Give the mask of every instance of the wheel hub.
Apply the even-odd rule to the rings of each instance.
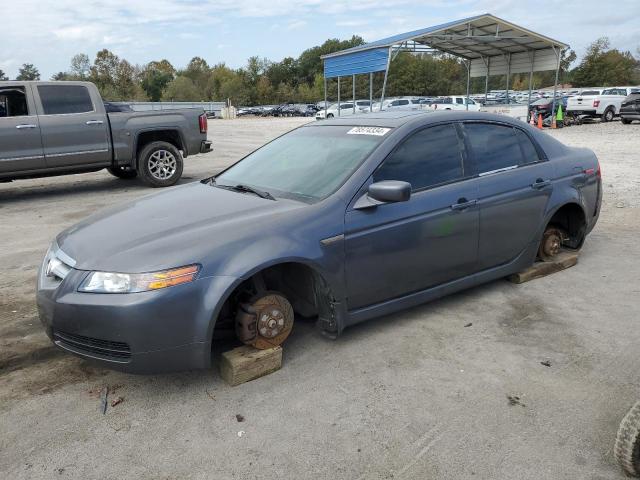
[[[294,320],[294,311],[288,300],[282,295],[275,293],[267,293],[254,297],[250,302],[241,304],[236,317],[236,332],[238,337],[243,343],[251,345],[259,349],[271,348],[281,344],[289,335],[292,329]]]
[[[545,261],[552,260],[555,256],[559,254],[562,248],[563,240],[563,232],[557,228],[548,228],[543,235],[538,254],[541,260]]]
[[[284,314],[277,308],[267,308],[261,312],[258,321],[258,331],[260,335],[266,338],[273,338],[280,334],[285,325]]]

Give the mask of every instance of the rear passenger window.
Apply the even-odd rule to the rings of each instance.
[[[66,85],[42,85],[37,87],[43,107],[45,115],[82,113],[91,112],[94,110],[88,89],[84,86]]]
[[[27,116],[28,114],[26,95],[23,87],[9,87],[8,88],[0,89],[0,117],[12,117]]]
[[[522,151],[524,157],[523,159],[523,163],[526,164],[538,162],[540,159],[537,151],[535,147],[526,133],[519,129],[515,129],[516,135],[518,138]]]
[[[414,191],[450,182],[463,178],[462,157],[456,129],[454,125],[450,124],[427,128],[414,134],[402,143],[384,162],[373,175],[375,182],[386,180],[397,180],[409,182]]]
[[[516,167],[522,163],[522,155],[518,139],[512,127],[492,124],[471,123],[464,126],[471,149],[477,172],[480,175],[511,167]]]

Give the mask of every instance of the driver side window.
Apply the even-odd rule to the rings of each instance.
[[[412,185],[412,190],[416,191],[458,180],[464,177],[462,153],[456,127],[452,124],[446,124],[426,128],[413,134],[408,138],[393,152],[386,159],[373,175],[374,182],[385,180],[393,180],[406,181]]]

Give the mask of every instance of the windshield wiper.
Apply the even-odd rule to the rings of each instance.
[[[244,184],[238,184],[233,186],[231,185],[224,185],[215,183],[215,186],[232,190],[245,193],[251,193],[256,195],[262,198],[272,200],[276,200],[276,198],[268,192],[260,190]]]

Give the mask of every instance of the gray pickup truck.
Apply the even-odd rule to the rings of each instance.
[[[144,112],[125,111],[108,114],[96,86],[88,82],[0,82],[0,181],[95,171],[105,168],[118,178],[133,178],[138,176],[147,184],[154,187],[163,187],[175,184],[182,175],[184,156],[211,151],[211,142],[207,140],[207,119],[205,113],[196,109]]]

